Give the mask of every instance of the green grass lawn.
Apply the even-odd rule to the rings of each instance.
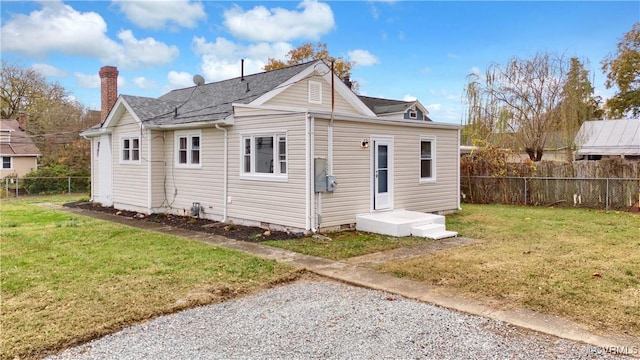
[[[578,209],[465,204],[461,212],[447,217],[447,227],[465,236],[483,241],[471,245],[442,251],[422,257],[384,265],[381,269],[387,272],[447,288],[455,292],[484,299],[499,307],[522,307],[545,313],[569,318],[589,326],[593,329],[628,333],[640,337],[640,215],[631,213]]]
[[[27,357],[36,358],[56,350],[112,332],[132,323],[185,308],[219,301],[242,294],[250,293],[269,284],[294,277],[294,268],[233,251],[179,238],[141,230],[47,208],[34,204],[41,201],[60,203],[75,199],[64,196],[48,198],[27,198],[0,202],[1,288],[1,358]]]
[[[399,238],[385,235],[375,234],[357,231],[344,231],[327,234],[330,240],[324,239],[318,239],[311,237],[305,237],[300,239],[281,241],[270,241],[264,242],[264,244],[297,252],[336,260],[341,260],[361,255],[404,247],[409,247],[433,241],[425,238],[409,237],[403,237]]]

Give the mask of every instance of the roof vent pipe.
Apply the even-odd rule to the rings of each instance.
[[[174,118],[177,118],[178,114],[178,109],[176,106],[174,109]]]
[[[244,59],[241,59],[241,81],[244,81]]]

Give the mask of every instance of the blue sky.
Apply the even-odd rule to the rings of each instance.
[[[98,69],[103,65],[114,65],[120,69],[119,92],[125,94],[156,97],[172,89],[192,86],[192,76],[199,73],[209,82],[240,76],[240,59],[245,58],[245,73],[260,72],[269,57],[282,58],[289,50],[307,42],[325,42],[331,54],[357,63],[351,75],[359,84],[362,95],[398,99],[417,99],[427,107],[434,121],[460,123],[463,117],[462,95],[468,73],[483,72],[491,63],[506,64],[511,57],[531,58],[536,52],[546,51],[580,58],[591,72],[597,95],[607,98],[615,93],[615,89],[605,89],[600,63],[606,56],[615,52],[617,42],[640,18],[640,1],[505,2],[411,1],[321,1],[311,0],[278,2],[216,1],[113,1],[2,1],[0,47],[3,60],[39,70],[51,81],[57,81],[86,107],[100,109]]]

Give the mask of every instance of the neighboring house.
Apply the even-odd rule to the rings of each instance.
[[[146,213],[172,213],[305,233],[323,230],[354,227],[358,214],[372,214],[402,209],[431,213],[447,213],[459,210],[459,126],[435,123],[427,117],[428,111],[417,101],[405,102],[358,96],[320,60],[281,69],[245,76],[239,66],[240,77],[205,85],[199,75],[194,77],[195,86],[172,91],[158,98],[117,95],[117,68],[104,66],[101,70],[103,123],[82,133],[92,143],[92,200],[107,206]]]
[[[21,114],[19,120],[0,120],[0,156],[2,160],[2,166],[0,170],[0,179],[10,175],[21,177],[33,170],[37,170],[38,159],[41,155],[37,147],[26,133],[26,115]]]
[[[575,154],[576,160],[599,160],[605,158],[613,158],[640,159],[640,119],[619,119],[615,120],[606,120],[588,121],[583,123],[575,139],[575,143],[577,147]]]

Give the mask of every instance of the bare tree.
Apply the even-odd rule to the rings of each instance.
[[[562,56],[546,53],[538,53],[531,59],[512,58],[505,67],[493,63],[483,76],[475,74],[469,74],[465,94],[469,108],[467,119],[470,128],[488,141],[497,136],[500,142],[508,141],[516,144],[528,154],[530,159],[534,161],[541,160],[549,132],[558,121],[558,106],[562,98],[562,91],[566,76],[566,64]]]

